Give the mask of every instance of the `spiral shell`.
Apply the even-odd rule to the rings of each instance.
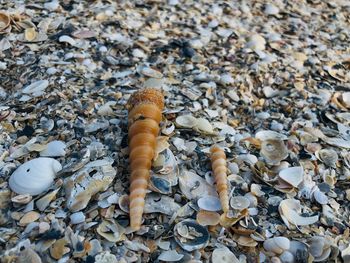
[[[145,89],[135,92],[130,98],[127,105],[129,112],[128,118],[129,128],[128,132],[129,142],[129,157],[131,174],[130,179],[130,223],[131,227],[135,232],[141,228],[142,216],[144,210],[146,191],[149,182],[150,174],[150,170],[155,153],[156,142],[156,138],[159,132],[159,124],[162,118],[162,111],[164,107],[164,99],[162,93],[155,89]]]
[[[219,147],[215,145],[211,148],[211,155],[212,169],[214,174],[216,185],[217,190],[219,195],[222,208],[225,213],[229,210],[229,199],[228,195],[227,176],[227,171],[226,156],[224,151]]]

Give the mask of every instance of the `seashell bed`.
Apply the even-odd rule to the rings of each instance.
[[[199,263],[252,263],[350,262],[350,61],[349,50],[350,28],[349,20],[350,4],[348,0],[326,1],[315,0],[285,1],[184,1],[176,0],[154,1],[57,1],[14,1],[1,1],[0,23],[0,262],[63,263],[79,262],[94,263],[164,262]]]

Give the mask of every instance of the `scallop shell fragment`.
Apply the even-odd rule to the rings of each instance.
[[[190,252],[199,249],[206,247],[208,243],[209,239],[209,234],[206,228],[200,225],[195,221],[191,219],[187,219],[176,224],[174,228],[174,234],[176,242],[185,250]]]
[[[37,195],[42,193],[47,190],[52,184],[56,175],[62,168],[61,164],[53,158],[40,157],[40,158],[33,159],[23,164],[14,171],[9,180],[10,189],[19,194],[24,194]]]
[[[304,172],[303,167],[299,166],[297,167],[291,167],[283,169],[279,172],[278,176],[283,180],[294,187],[298,187],[301,183],[303,180]]]
[[[300,215],[301,211],[301,208],[300,201],[293,199],[288,199],[281,201],[281,202],[278,209],[281,217],[284,222],[287,226],[288,227],[290,227],[290,224],[297,226],[303,226],[312,224],[316,223],[319,219],[317,215],[309,217],[305,217]]]

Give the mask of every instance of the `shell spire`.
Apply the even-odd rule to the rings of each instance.
[[[212,168],[215,179],[217,191],[218,192],[222,208],[225,213],[229,210],[229,199],[228,195],[227,174],[227,169],[226,156],[224,150],[219,147],[217,145],[213,145],[210,150],[211,154],[211,158]]]
[[[128,121],[129,127],[128,131],[129,145],[129,158],[131,174],[130,177],[130,194],[129,198],[130,202],[130,225],[133,231],[139,230],[141,226],[143,210],[144,210],[146,191],[148,186],[151,166],[155,153],[156,141],[159,131],[159,124],[162,118],[162,111],[164,107],[164,98],[162,92],[156,89],[149,88],[147,89],[143,89],[132,94],[127,104],[127,108],[129,112],[128,117]]]

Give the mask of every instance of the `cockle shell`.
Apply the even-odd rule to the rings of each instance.
[[[212,256],[212,263],[238,263],[240,262],[234,254],[234,253],[230,251],[227,247],[220,247],[222,248],[217,248],[213,251]]]
[[[9,180],[10,189],[19,194],[24,194],[37,195],[42,193],[48,189],[52,184],[55,177],[56,173],[62,169],[61,164],[57,160],[50,158],[40,157],[27,162],[23,164],[14,171]]]

